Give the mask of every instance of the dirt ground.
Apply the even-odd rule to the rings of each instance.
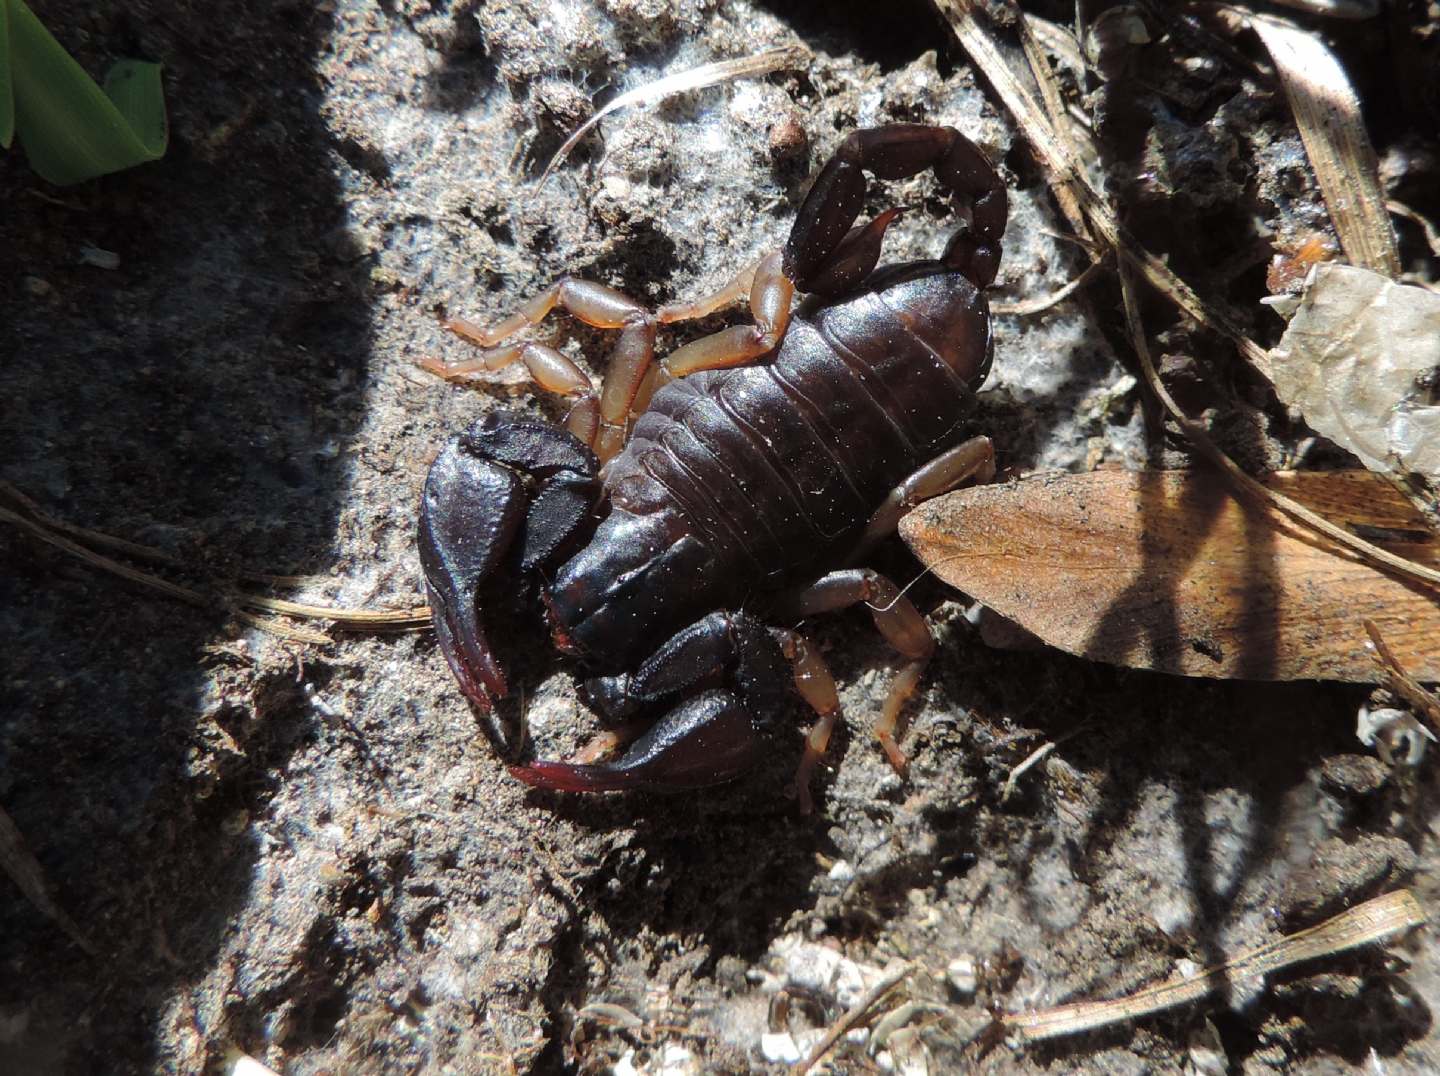
[[[928,579],[914,589],[941,643],[904,740],[914,765],[901,781],[865,730],[894,664],[862,612],[815,623],[849,716],[807,819],[785,793],[804,724],[761,771],[728,787],[668,798],[537,795],[508,777],[493,741],[525,717],[536,752],[558,756],[594,731],[564,664],[539,650],[517,655],[512,679],[524,689],[491,728],[466,705],[429,633],[337,633],[333,646],[299,644],[121,582],[10,526],[0,526],[0,800],[94,952],[86,953],[7,881],[0,883],[0,1072],[204,1072],[236,1048],[282,1072],[777,1072],[894,960],[914,961],[915,1020],[883,1043],[841,1044],[833,1072],[1416,1072],[1440,1069],[1440,956],[1429,931],[1227,992],[1208,1004],[1041,1048],[978,1047],[990,1004],[1009,1010],[1122,993],[1276,938],[1401,884],[1437,900],[1433,769],[1393,772],[1355,740],[1362,686],[1192,681],[1095,665],[1050,651],[986,647],[958,594]],[[559,414],[513,376],[476,389],[440,382],[416,361],[467,354],[439,325],[446,312],[492,320],[565,271],[603,281],[653,303],[697,293],[783,240],[809,177],[850,128],[897,121],[954,123],[1001,162],[1013,199],[996,305],[1045,297],[1086,265],[1017,131],[926,4],[757,0],[262,2],[239,9],[178,0],[32,4],[90,72],[123,55],[163,61],[173,137],[163,161],[71,189],[47,187],[13,150],[0,159],[0,476],[58,518],[146,544],[179,560],[162,575],[311,602],[372,607],[421,603],[415,512],[427,465],[447,436],[497,404]],[[1252,39],[1213,37],[1145,9],[1153,40],[1128,52],[1120,75],[1086,83],[1106,187],[1141,240],[1266,344],[1283,324],[1260,303],[1270,254],[1330,228],[1287,108]],[[1115,283],[1105,277],[1041,314],[998,316],[996,367],[978,417],[1008,472],[1185,463],[1143,404],[1122,338]],[[1435,25],[1424,4],[1395,2],[1369,22],[1310,24],[1335,44],[1367,106],[1389,193],[1439,218]],[[1168,379],[1236,457],[1253,468],[1341,459],[1292,420],[1228,345],[1155,305],[1146,311]],[[608,117],[541,188],[538,173],[566,135],[609,97],[667,73],[778,44],[805,48],[797,67]],[[870,204],[912,206],[886,242],[890,261],[935,251],[951,226],[946,203],[924,177],[872,193]],[[562,324],[563,349],[600,362],[604,335]],[[1417,232],[1400,232],[1407,269],[1434,277]],[[880,559],[902,581],[919,570],[901,549]],[[1054,750],[1007,788],[1012,769],[1049,741]],[[1026,5],[1068,26],[1071,6]],[[670,347],[721,320],[664,336]]]

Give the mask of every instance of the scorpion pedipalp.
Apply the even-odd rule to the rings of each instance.
[[[508,558],[517,557],[521,571],[530,571],[555,554],[582,527],[598,492],[598,464],[593,454],[570,435],[550,425],[502,411],[484,416],[470,431],[447,446],[431,467],[420,506],[419,550],[439,643],[466,696],[484,711],[507,692],[507,681],[488,641],[479,616],[479,596],[486,582]]]
[[[726,782],[752,768],[762,755],[765,744],[749,711],[733,693],[717,688],[684,700],[634,742],[620,759],[610,762],[582,764],[541,760],[526,766],[510,766],[510,774],[535,787],[551,790],[581,792],[619,791],[636,789],[682,790]]]
[[[669,709],[615,761],[595,763],[541,761],[511,769],[512,774],[536,787],[564,791],[614,791],[639,788],[669,790],[701,787],[730,780],[756,765],[770,744],[769,733],[784,699],[788,675],[781,647],[761,621],[743,612],[715,612],[675,634],[630,676],[598,679],[587,685],[588,698],[613,719],[644,710]]]

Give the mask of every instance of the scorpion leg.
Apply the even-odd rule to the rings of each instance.
[[[461,318],[447,319],[446,326],[464,338],[487,349],[478,359],[454,365],[426,364],[432,371],[448,377],[484,369],[493,371],[516,360],[523,361],[541,387],[578,398],[566,422],[568,430],[594,450],[603,463],[623,447],[627,422],[636,396],[653,359],[657,321],[654,315],[637,301],[610,287],[566,276],[560,279],[506,318],[487,328]],[[597,397],[587,377],[574,364],[553,349],[535,344],[496,346],[523,329],[538,325],[557,306],[591,327],[622,330],[608,361],[602,387]]]
[[[982,484],[991,481],[995,475],[994,446],[989,437],[977,436],[942,454],[918,469],[892,491],[872,516],[860,540],[856,553],[857,558],[876,543],[894,533],[901,517],[919,503],[954,489],[972,477]]]
[[[661,325],[707,317],[724,308],[747,298],[751,292],[756,272],[759,267],[759,262],[744,268],[726,283],[714,291],[691,300],[668,303],[659,308],[656,315]]]
[[[889,579],[869,569],[846,569],[828,574],[784,602],[777,615],[800,618],[843,609],[862,602],[868,605],[877,628],[890,645],[908,659],[893,679],[874,731],[896,772],[904,774],[907,758],[899,747],[895,736],[903,706],[917,688],[922,673],[935,649],[935,641],[923,616]]]
[[[444,448],[429,470],[422,498],[419,527],[419,551],[439,644],[467,697],[488,713],[492,697],[503,697],[508,690],[504,674],[493,654],[480,619],[479,602],[483,586],[510,560],[525,574],[548,562],[584,527],[599,493],[597,459],[573,437],[547,424],[506,412],[491,412]]]
[[[603,285],[565,275],[524,304],[514,313],[491,326],[484,327],[463,318],[448,318],[446,327],[483,348],[493,348],[523,329],[539,325],[557,306],[589,325],[605,329],[619,329],[632,321],[650,317],[648,311],[635,300],[616,290]]]
[[[754,322],[751,326],[734,326],[684,345],[650,367],[631,403],[631,419],[645,413],[655,391],[675,378],[705,370],[743,365],[772,352],[782,341],[789,322],[794,287],[780,270],[780,255],[776,252],[743,270],[717,291],[688,302],[667,304],[656,316],[662,324],[706,316],[747,295]]]
[[[663,359],[661,364],[669,378],[679,377],[704,370],[732,367],[748,363],[773,351],[782,341],[789,322],[794,285],[781,268],[782,255],[777,252],[763,258],[755,268],[749,292],[749,304],[754,324],[733,326],[680,347]]]
[[[952,127],[900,124],[851,132],[820,172],[801,206],[784,251],[784,273],[802,290],[837,296],[866,278],[878,260],[879,238],[888,222],[884,214],[858,233],[851,229],[864,201],[866,169],[881,180],[901,179],[931,168],[939,182],[969,203],[969,227],[951,239],[940,261],[948,267],[964,274],[982,289],[993,281],[1000,259],[1000,243],[1008,211],[1007,192],[997,173],[979,148]]]
[[[830,574],[798,595],[782,611],[800,616],[868,601],[878,626],[887,639],[911,660],[896,677],[875,730],[896,769],[903,770],[904,758],[893,738],[900,711],[914,688],[935,644],[921,615],[887,578],[862,570]],[[917,503],[953,489],[972,476],[983,483],[994,477],[994,450],[988,437],[975,437],[936,457],[895,488],[871,518],[856,550],[857,556],[894,531],[900,517]],[[803,813],[810,812],[809,780],[815,766],[823,758],[841,711],[834,682],[822,657],[802,635],[790,631],[781,635],[782,650],[793,663],[797,689],[818,715],[809,732],[796,780]]]
[[[740,775],[764,757],[772,717],[783,703],[786,674],[780,650],[763,624],[744,613],[713,613],[673,636],[632,675],[604,678],[586,684],[587,699],[611,717],[623,718],[664,705],[671,708],[616,760],[608,762],[542,761],[510,768],[513,775],[537,788],[565,791],[613,791],[635,789],[681,790],[719,783]]]
[[[804,751],[796,772],[795,785],[801,813],[808,815],[814,810],[810,787],[814,767],[825,757],[833,731],[841,716],[841,708],[834,679],[822,655],[805,636],[790,630],[776,632],[784,656],[791,661],[796,689],[816,714],[816,719],[806,734]]]
[[[598,408],[595,403],[594,387],[589,377],[570,359],[551,347],[533,342],[527,342],[488,349],[475,358],[447,364],[430,358],[422,359],[420,365],[432,373],[452,380],[483,371],[494,372],[518,360],[526,367],[532,378],[542,388],[563,397],[574,397],[576,401],[566,422],[567,429],[587,446],[593,444],[598,428]]]

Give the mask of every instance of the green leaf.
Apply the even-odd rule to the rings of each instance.
[[[14,105],[11,73],[8,5],[5,0],[0,0],[0,147],[10,148],[14,133]]]
[[[35,172],[56,185],[71,184],[160,158],[167,146],[168,135],[159,64],[127,60],[116,63],[107,75],[103,91],[75,62],[21,0],[0,0],[9,17],[9,49],[0,56],[0,98],[4,95],[6,82],[13,83],[13,126]],[[0,133],[3,133],[4,104],[0,102]]]

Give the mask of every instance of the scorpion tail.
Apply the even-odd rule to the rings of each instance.
[[[677,706],[632,745],[620,759],[607,763],[585,764],[545,761],[509,768],[512,775],[536,788],[572,792],[640,790],[678,791],[730,781],[755,765],[764,754],[765,741],[750,714],[733,692],[717,689],[700,694]]]

